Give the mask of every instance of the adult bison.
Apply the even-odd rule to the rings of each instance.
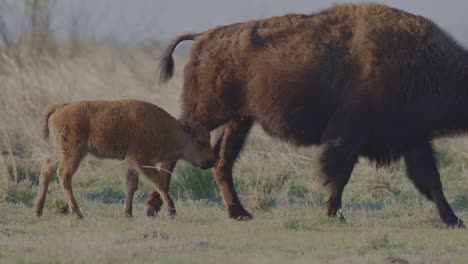
[[[171,55],[178,43],[185,40],[194,40],[189,60],[184,70],[183,104],[181,119],[186,122],[199,122],[211,130],[221,128],[223,132],[215,144],[218,158],[213,171],[231,218],[251,218],[250,214],[243,208],[233,185],[232,168],[252,124],[256,121],[271,135],[298,145],[323,145],[320,163],[323,177],[330,190],[325,210],[328,216],[336,216],[341,204],[343,190],[349,179],[358,157],[365,156],[380,166],[389,164],[403,156],[407,167],[408,175],[419,191],[435,203],[442,220],[449,226],[464,227],[463,222],[454,213],[444,196],[431,142],[435,137],[468,131],[468,53],[434,23],[425,18],[383,5],[366,3],[338,5],[311,15],[294,14],[218,27],[203,33],[179,35],[169,46],[161,62],[161,80],[166,81],[172,76],[174,64]],[[154,192],[148,200],[148,214],[158,211],[161,201]],[[171,172],[175,164],[166,163],[164,167]],[[163,177],[170,177],[168,172]]]

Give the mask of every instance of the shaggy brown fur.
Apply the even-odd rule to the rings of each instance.
[[[173,70],[172,51],[181,40],[194,39],[189,62],[184,69],[183,109],[181,120],[200,122],[211,130],[221,127],[223,134],[217,144],[218,159],[214,172],[230,216],[234,218],[250,218],[251,216],[242,206],[235,191],[232,179],[232,167],[252,124],[256,121],[271,135],[299,145],[322,145],[321,170],[326,183],[331,186],[326,215],[335,217],[341,205],[341,195],[359,156],[367,157],[378,165],[387,165],[403,156],[407,165],[409,177],[423,194],[435,203],[442,220],[450,226],[463,226],[463,222],[455,215],[445,199],[431,144],[433,137],[468,131],[468,53],[434,23],[425,18],[379,4],[340,4],[311,15],[294,14],[218,27],[203,33],[179,36],[169,47],[161,62],[161,81],[169,80]],[[169,163],[164,166],[171,169],[175,164]]]
[[[70,212],[81,218],[82,216],[72,192],[71,179],[85,155],[89,153],[99,158],[126,159],[129,165],[127,176],[127,190],[124,210],[127,215],[132,216],[133,197],[138,185],[138,173],[142,174],[152,183],[163,200],[170,214],[175,214],[174,204],[168,192],[169,184],[154,166],[156,162],[183,159],[199,167],[206,168],[213,166],[214,156],[210,144],[209,130],[197,123],[189,126],[178,121],[165,111],[157,106],[144,102],[132,100],[123,101],[85,101],[62,104],[49,105],[44,113],[42,121],[43,133],[45,138],[49,136],[48,121],[50,116],[55,136],[56,148],[44,164],[40,176],[40,187],[35,208],[38,217],[42,214],[45,199],[49,183],[54,172],[58,170],[58,174],[61,186],[68,203]],[[152,210],[154,206],[148,204],[148,211]]]

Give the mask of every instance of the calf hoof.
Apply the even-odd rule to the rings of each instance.
[[[173,219],[177,216],[175,215],[177,215],[176,210],[175,208],[172,208],[168,210],[168,213],[172,220]]]
[[[84,217],[83,216],[81,213],[74,213],[75,218],[79,220],[83,220]]]
[[[147,217],[152,218],[154,218],[156,216],[157,212],[154,207],[150,206],[147,206],[146,209],[146,213]]]
[[[43,212],[41,211],[43,210],[35,210],[35,213],[36,217],[41,217]]]
[[[132,212],[130,211],[124,211],[124,216],[128,218],[132,218],[133,216]]]
[[[158,194],[154,192],[152,193],[151,193],[147,201],[146,202],[146,209],[145,209],[147,217],[149,217],[151,218],[156,216],[161,209],[163,203]]]
[[[230,208],[229,211],[229,218],[234,219],[237,221],[244,221],[253,219],[253,218],[252,214],[251,214],[242,207],[237,207],[239,208]]]

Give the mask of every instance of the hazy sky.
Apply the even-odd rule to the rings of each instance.
[[[70,23],[71,17],[79,17],[81,31],[87,34],[91,34],[100,39],[129,43],[129,42],[156,41],[166,42],[180,33],[191,31],[203,31],[211,27],[256,18],[266,17],[294,12],[303,13],[310,13],[329,6],[334,3],[351,1],[300,0],[181,0],[55,0],[57,5],[56,12],[60,18],[55,19],[54,26],[58,32],[64,32]],[[380,2],[428,17],[450,32],[457,40],[466,45],[468,44],[468,1],[464,0],[381,0]]]

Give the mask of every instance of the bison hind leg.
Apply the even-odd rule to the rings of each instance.
[[[342,204],[342,194],[345,187],[349,180],[355,163],[358,157],[358,153],[353,143],[342,142],[337,144],[331,143],[327,143],[325,146],[320,160],[321,172],[324,179],[325,185],[329,186],[329,195],[326,204],[326,215],[330,217],[335,217],[338,215],[344,222],[344,217],[338,212]]]
[[[464,224],[462,220],[457,217],[448,203],[444,195],[440,178],[432,148],[429,143],[426,143],[412,148],[406,153],[404,157],[407,168],[407,173],[410,179],[419,191],[436,204],[437,209],[441,219],[450,227],[458,227],[463,228]]]
[[[337,111],[327,125],[322,136],[322,151],[320,159],[320,164],[321,174],[325,183],[329,188],[329,195],[326,204],[326,215],[330,217],[336,217],[338,213],[341,220],[345,218],[337,211],[341,208],[343,191],[350,178],[351,174],[366,141],[366,128],[365,115],[359,112],[345,111],[347,109],[340,109],[343,111]]]

